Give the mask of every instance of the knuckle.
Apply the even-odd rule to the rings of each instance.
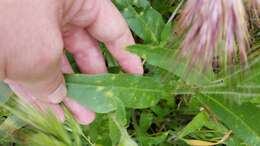
[[[98,2],[100,1],[92,0],[83,0],[79,1],[73,1],[70,7],[65,15],[64,20],[63,20],[65,24],[68,23],[74,24],[74,25],[82,27],[85,27],[92,23],[99,11],[99,6]]]

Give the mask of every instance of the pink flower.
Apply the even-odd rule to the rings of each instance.
[[[182,33],[186,33],[182,46],[181,54],[191,59],[190,64],[201,63],[205,66],[211,65],[213,58],[219,56],[224,58],[228,64],[233,64],[233,60],[239,58],[242,63],[246,62],[247,58],[247,50],[249,42],[249,36],[245,9],[242,0],[188,0],[181,15],[180,21],[178,29],[180,29]]]

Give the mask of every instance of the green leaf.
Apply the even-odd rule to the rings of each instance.
[[[169,40],[170,36],[172,32],[171,30],[172,28],[172,23],[169,23],[165,25],[163,29],[160,37],[161,43],[161,45],[164,45],[162,46],[166,45]]]
[[[148,113],[142,112],[140,116],[139,126],[139,130],[140,129],[142,133],[145,133],[150,127],[152,123],[153,118],[153,114],[152,113]]]
[[[205,112],[200,112],[200,113],[196,115],[190,123],[184,127],[178,135],[179,140],[180,139],[197,130],[201,129],[206,123],[207,121],[208,123],[209,118],[208,114]]]
[[[260,98],[260,70],[259,72],[260,64],[260,58],[249,62],[251,64],[246,68],[238,68],[238,71],[232,74],[214,81],[215,77],[213,74],[199,71],[196,67],[187,70],[187,66],[184,62],[177,61],[176,56],[175,50],[172,50],[167,48],[163,48],[155,46],[143,45],[135,45],[129,47],[129,50],[137,54],[143,58],[150,64],[159,67],[168,71],[174,74],[179,77],[190,85],[181,86],[181,84],[177,87],[173,94],[193,94],[199,91],[201,93],[209,95],[218,95],[233,96],[237,98]]]
[[[199,92],[206,95],[217,95],[224,96],[230,99],[237,101],[247,101],[249,100],[256,101],[256,102],[260,100],[260,89],[259,85],[245,84],[232,84],[226,83],[226,80],[223,80],[218,83],[215,83],[215,85],[202,86],[202,87],[191,86],[185,85],[187,86],[178,86],[174,92],[174,94],[195,94],[198,92]]]
[[[117,137],[119,136],[113,133],[115,132],[111,132],[111,126],[109,122],[110,122],[110,119],[108,119],[108,116],[103,114],[97,114],[96,117],[95,121],[88,126],[83,129],[85,129],[84,131],[97,146],[102,145],[100,146],[104,146],[108,145],[108,146],[112,145],[111,133],[112,133],[113,137]],[[117,129],[114,130],[117,131]],[[120,139],[120,136],[119,137]]]
[[[113,0],[113,4],[114,2],[119,9],[125,9],[123,8],[127,7],[132,4],[132,0]]]
[[[131,139],[129,135],[123,135],[123,138],[122,136],[118,146],[138,146],[136,142],[132,139]],[[126,133],[126,130],[125,131]]]
[[[206,123],[205,124],[204,128],[205,127],[208,129],[210,129],[214,130],[214,131],[222,134],[230,132],[228,131],[230,130],[226,128],[223,124],[223,123],[220,122],[213,119],[208,119],[210,120]]]
[[[141,138],[142,142],[142,144],[146,146],[150,146],[159,145],[165,141],[168,136],[169,133],[168,132],[165,132],[161,133],[157,135],[152,137],[153,136],[145,136]]]
[[[137,35],[147,43],[159,43],[160,39],[160,35],[165,25],[165,24],[161,15],[157,11],[150,7],[147,8],[139,13],[131,6],[129,6],[123,10],[123,14],[127,21],[130,27],[135,33]]]
[[[150,4],[147,0],[113,0],[113,1],[117,6],[120,10],[121,9],[128,7],[129,5],[133,5],[140,8],[145,8],[151,5]]]
[[[243,140],[248,144],[252,146],[256,146],[260,145],[260,125],[256,123],[260,120],[260,108],[253,104],[247,103],[246,103],[239,105],[235,103],[231,103],[225,100],[226,99],[220,96],[216,97],[210,96],[197,96],[198,100],[204,104],[206,104],[215,115],[232,130],[235,135]]]
[[[150,5],[150,3],[146,0],[132,0],[134,5],[138,7],[145,8],[149,7]]]
[[[212,74],[206,74],[194,67],[195,68],[189,68],[187,64],[176,59],[176,50],[174,50],[167,48],[163,48],[158,46],[142,45],[132,45],[134,46],[129,46],[128,49],[132,52],[137,54],[150,64],[159,67],[168,71],[174,74],[182,79],[188,83],[201,86],[210,84],[213,77],[214,76],[209,76]]]
[[[149,1],[145,0],[114,0],[114,2],[122,12],[130,27],[134,32],[137,36],[144,40],[144,42],[149,43],[159,43],[162,39],[163,43],[165,43],[167,35],[170,34],[169,27],[169,25],[166,25],[161,14],[151,7]]]
[[[238,66],[236,69],[237,71],[218,80],[210,86],[205,86],[195,89],[194,90],[194,91],[199,90],[199,92],[204,94],[211,95],[219,95],[227,97],[237,101],[242,100],[240,99],[247,101],[245,100],[259,101],[260,99],[260,69],[259,71],[260,65],[260,57],[257,58],[248,62],[249,65],[243,68],[242,68]],[[189,87],[189,89],[185,89],[185,90],[189,90],[193,87]],[[183,87],[182,90],[184,89]]]
[[[119,143],[121,135],[120,130],[113,120],[111,119],[109,119],[109,132],[110,138],[112,142],[112,145],[117,145]]]
[[[74,99],[83,105],[98,113],[107,113],[115,110],[117,107],[114,103],[114,98],[119,98],[123,102],[126,107],[131,108],[138,109],[147,108],[152,106],[156,104],[161,98],[167,96],[171,96],[164,90],[164,86],[159,83],[161,82],[156,81],[151,78],[147,77],[137,76],[122,74],[114,74],[92,75],[84,75],[77,74],[73,75],[67,75],[66,79],[68,90],[68,96]]]
[[[234,136],[231,137],[224,143],[228,146],[249,146],[245,144],[245,142],[244,144],[242,140]]]
[[[116,112],[115,110],[115,115],[117,120],[119,123],[120,124],[123,126],[125,126],[127,123],[126,114],[126,110],[124,104],[119,98],[115,98],[114,101],[115,99],[115,104],[117,107]]]
[[[116,127],[117,125],[117,127],[120,132],[120,136],[121,134],[120,140],[118,146],[138,146],[136,142],[131,138],[127,131],[127,129],[122,126],[119,121],[117,121],[116,117],[112,114],[110,114],[110,118],[114,123]]]
[[[100,43],[99,47],[102,49],[104,56],[107,62],[108,67],[111,68],[115,67],[119,67],[118,63],[117,62],[113,57],[112,55],[103,43]]]

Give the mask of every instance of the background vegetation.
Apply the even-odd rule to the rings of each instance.
[[[170,146],[174,145],[179,146],[191,145],[204,146],[216,145],[239,146],[260,146],[260,60],[259,56],[260,38],[260,31],[253,16],[250,22],[251,43],[249,53],[248,65],[243,67],[239,64],[227,72],[221,64],[216,66],[214,62],[212,67],[208,67],[206,72],[195,67],[191,67],[176,55],[183,41],[183,36],[177,34],[175,30],[178,29],[177,22],[185,0],[113,0],[126,19],[132,30],[138,44],[127,48],[143,58],[146,73],[143,77],[124,74],[104,46],[99,44],[103,48],[110,74],[89,76],[78,74],[66,76],[68,95],[98,113],[94,123],[88,126],[81,126],[76,123],[67,110],[66,115],[66,123],[60,124],[51,113],[44,114],[23,103],[19,102],[7,86],[0,82],[0,146],[18,146],[22,145],[35,146],[135,146]],[[76,73],[80,73],[72,57],[67,54]]]

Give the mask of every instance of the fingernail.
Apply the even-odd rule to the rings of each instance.
[[[94,121],[96,116],[97,115],[93,112],[85,109],[81,112],[83,113],[79,116],[75,116],[76,119],[78,123],[84,125],[88,125]]]

